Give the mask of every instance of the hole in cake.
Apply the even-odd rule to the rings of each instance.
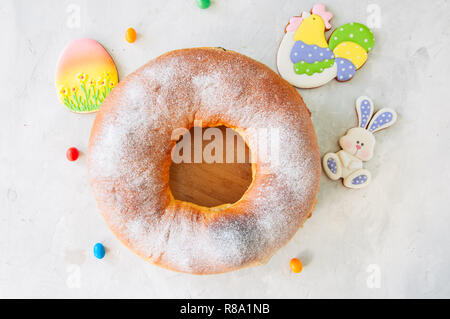
[[[169,183],[172,194],[176,200],[187,202],[210,208],[225,204],[232,204],[240,200],[252,182],[252,167],[250,159],[250,150],[241,135],[232,129],[224,126],[199,128],[194,126],[179,139],[173,153],[171,166]]]

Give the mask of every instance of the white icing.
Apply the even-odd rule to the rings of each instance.
[[[280,74],[283,78],[291,84],[299,88],[315,88],[325,84],[337,76],[337,68],[336,63],[331,67],[326,69],[321,73],[316,73],[312,75],[300,74],[295,73],[294,66],[290,58],[291,51],[295,43],[293,32],[289,32],[284,35],[277,54],[277,67]]]

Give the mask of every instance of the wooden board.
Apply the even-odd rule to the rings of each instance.
[[[209,164],[204,162],[200,163],[193,163],[194,152],[196,148],[203,148],[212,141],[204,141],[201,143],[193,143],[194,137],[193,129],[190,130],[191,146],[191,163],[172,164],[170,171],[170,184],[171,190],[175,198],[179,200],[191,202],[201,206],[212,207],[227,203],[233,203],[239,200],[248,188],[252,180],[252,175],[249,150],[246,144],[245,147],[245,163],[238,163],[237,158],[238,142],[234,143],[234,150],[235,158],[234,163],[226,163],[226,158],[227,150],[225,146],[227,130],[223,126],[218,128],[222,131],[224,148],[223,157],[223,163],[215,163]],[[237,136],[235,140],[245,144],[240,136]],[[185,134],[179,142],[180,144],[184,138],[188,138]],[[202,133],[206,130],[203,128]]]

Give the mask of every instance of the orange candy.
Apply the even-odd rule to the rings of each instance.
[[[136,41],[137,35],[136,31],[132,28],[128,28],[126,32],[125,37],[127,42],[132,43]]]
[[[293,258],[292,260],[291,258],[290,264],[291,270],[295,273],[299,273],[301,272],[303,267],[301,261],[299,259],[295,258]]]

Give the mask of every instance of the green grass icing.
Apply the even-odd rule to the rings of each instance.
[[[97,111],[105,98],[111,92],[113,88],[109,79],[105,79],[103,85],[98,85],[86,86],[86,83],[82,82],[79,87],[75,88],[72,92],[61,98],[65,106],[70,110],[76,112],[88,112]]]

